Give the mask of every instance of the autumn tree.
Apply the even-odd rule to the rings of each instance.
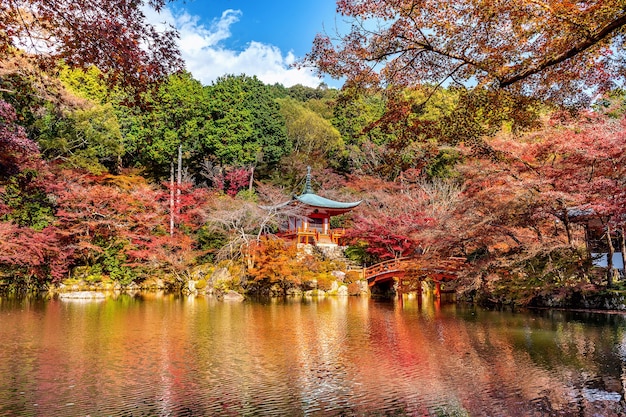
[[[66,276],[72,259],[73,249],[56,227],[49,227],[39,231],[29,228],[25,228],[9,222],[0,222],[0,270],[12,277],[11,282],[18,286],[44,287],[47,282],[58,282]]]
[[[15,110],[12,105],[4,101],[0,100],[0,144],[2,147],[2,152],[0,152],[0,178],[8,175],[17,173],[23,168],[32,165],[34,161],[39,159],[39,148],[36,143],[29,139],[26,134],[24,128],[17,123],[17,116]]]
[[[494,89],[507,89],[562,102],[583,101],[587,93],[607,88],[614,81],[623,78],[624,70],[622,44],[626,12],[621,1],[564,2],[559,0],[523,0],[487,2],[472,0],[381,1],[339,0],[336,10],[351,23],[348,34],[318,35],[304,63],[315,65],[319,71],[337,78],[346,77],[346,85],[377,85],[381,83],[387,86],[427,85],[436,86],[447,84],[487,86]]]
[[[299,284],[300,280],[298,275],[297,254],[297,247],[281,239],[277,239],[272,237],[264,237],[248,247],[248,254],[251,260],[250,267],[248,272],[253,281],[262,281],[266,280],[272,283],[280,283],[283,288],[287,287],[291,284]]]
[[[467,159],[459,167],[465,182],[465,190],[454,214],[458,223],[447,235],[449,244],[456,245],[471,261],[476,261],[477,272],[474,277],[496,276],[490,272],[500,270],[520,280],[514,284],[536,294],[535,289],[547,290],[552,285],[576,285],[586,282],[588,260],[582,232],[575,234],[574,222],[585,220],[581,213],[603,224],[604,243],[612,242],[624,219],[623,142],[624,128],[622,122],[608,119],[593,113],[581,114],[578,119],[572,119],[568,113],[557,113],[541,130],[524,135],[515,141],[501,135],[489,141],[490,146],[497,152],[496,156]]]
[[[360,177],[354,179],[349,183],[350,187],[367,193],[367,198],[354,215],[354,223],[348,232],[348,237],[353,247],[348,252],[352,251],[361,261],[378,262],[385,260],[417,255],[423,252],[429,244],[420,236],[425,226],[434,223],[432,218],[427,218],[422,204],[422,200],[409,193],[403,192],[401,183],[395,182],[390,182],[370,177]],[[360,249],[366,253],[359,254]]]
[[[143,7],[149,7],[158,11],[164,7],[166,0],[154,0],[129,2],[124,0],[89,1],[47,0],[14,0],[0,3],[0,59],[4,59],[18,49],[27,52],[32,59],[44,67],[54,66],[60,60],[72,67],[85,68],[93,64],[104,72],[109,83],[127,85],[139,91],[144,91],[147,85],[181,68],[182,63],[175,43],[178,35],[173,29],[157,28],[147,22]]]

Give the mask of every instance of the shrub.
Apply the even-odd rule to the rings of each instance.
[[[344,278],[344,281],[346,284],[350,284],[355,282],[361,279],[361,273],[358,271],[350,270],[352,271],[347,271]]]

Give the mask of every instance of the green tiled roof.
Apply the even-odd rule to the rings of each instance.
[[[362,201],[352,202],[340,202],[328,199],[315,194],[311,192],[306,192],[298,196],[295,196],[295,199],[301,203],[316,207],[334,209],[348,209],[353,208],[359,205]]]
[[[307,166],[307,172],[305,185],[302,194],[294,197],[294,199],[304,204],[320,208],[335,209],[350,209],[359,205],[362,201],[354,202],[339,202],[322,197],[314,193],[311,184],[311,168]]]

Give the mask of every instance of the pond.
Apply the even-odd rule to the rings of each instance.
[[[379,416],[625,416],[624,387],[626,380],[626,315],[552,311],[505,312],[411,298],[389,301],[353,297],[288,300],[246,301],[242,303],[221,302],[213,298],[158,294],[125,295],[98,301],[21,298],[0,298],[0,416],[198,416],[281,415]]]

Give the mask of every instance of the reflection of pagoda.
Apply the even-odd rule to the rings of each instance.
[[[305,186],[302,194],[293,197],[293,199],[285,204],[293,207],[297,209],[298,215],[292,215],[288,217],[287,225],[287,229],[282,235],[286,237],[295,237],[298,243],[334,246],[338,245],[341,239],[345,234],[345,229],[331,229],[330,224],[330,217],[348,212],[360,204],[361,201],[346,203],[348,202],[339,202],[322,197],[314,193],[312,189],[310,168],[308,166]]]

